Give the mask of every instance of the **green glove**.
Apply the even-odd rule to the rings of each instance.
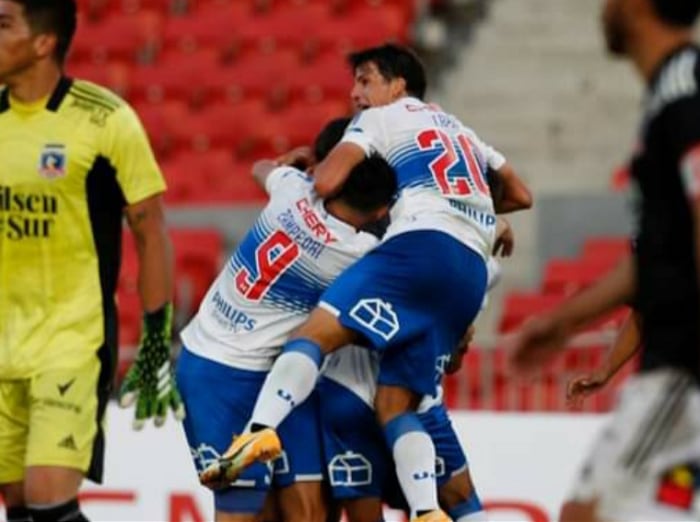
[[[136,359],[127,373],[119,392],[119,403],[121,407],[129,407],[136,401],[136,408],[133,426],[134,430],[140,430],[149,418],[154,417],[154,422],[157,427],[164,425],[168,409],[172,409],[176,419],[181,420],[185,418],[185,409],[178,391],[170,363],[171,339],[172,303],[169,303],[157,311],[143,314],[142,331],[139,350]]]

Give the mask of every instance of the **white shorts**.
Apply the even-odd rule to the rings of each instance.
[[[641,374],[631,379],[624,388],[612,418],[597,440],[589,457],[585,463],[569,499],[584,502],[597,500],[597,516],[601,521],[700,521],[700,391],[689,376],[674,370],[664,369]]]

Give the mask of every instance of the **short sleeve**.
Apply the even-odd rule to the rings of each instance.
[[[665,127],[668,136],[675,137],[672,154],[678,163],[678,169],[681,174],[681,179],[686,195],[691,199],[696,200],[700,199],[700,97],[695,96],[681,101],[669,108],[665,118]]]
[[[166,188],[165,181],[156,161],[145,131],[133,109],[127,105],[122,105],[107,119],[100,153],[104,155],[116,172],[117,180],[128,204],[136,203],[154,195],[164,192]]]
[[[479,151],[489,167],[495,170],[499,170],[506,162],[505,156],[493,147],[487,144],[471,129],[467,127],[464,127],[464,131],[468,134],[470,140]]]
[[[356,115],[349,125],[344,136],[341,141],[345,143],[353,143],[361,147],[364,151],[366,156],[376,153],[386,158],[387,150],[387,143],[385,137],[383,121],[384,110],[381,108],[369,108]]]
[[[283,166],[272,170],[265,181],[265,189],[269,196],[273,196],[275,193],[289,188],[291,183],[304,184],[308,184],[310,180],[309,176],[303,172],[293,167]]]

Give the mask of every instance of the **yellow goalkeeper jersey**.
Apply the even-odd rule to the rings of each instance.
[[[32,105],[20,104],[5,90],[0,90],[0,380],[29,378],[46,369],[76,365],[100,351],[100,357],[113,359],[117,341],[115,293],[120,261],[123,208],[165,190],[165,185],[144,131],[135,113],[125,102],[109,91],[89,82],[62,78],[50,97]]]

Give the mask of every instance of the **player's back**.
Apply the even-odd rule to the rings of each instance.
[[[374,151],[382,155],[396,171],[400,197],[392,211],[392,223],[386,237],[412,230],[438,229],[449,234],[478,251],[486,258],[492,246],[496,220],[491,196],[485,175],[488,165],[498,169],[506,161],[500,154],[483,143],[473,131],[465,126],[456,118],[436,106],[411,97],[405,97],[389,105],[365,110],[352,122],[344,139],[362,146],[367,152]]]
[[[200,307],[198,314],[182,333],[183,341],[190,351],[225,364],[249,370],[268,370],[291,331],[300,325],[316,304],[321,294],[339,273],[374,246],[378,240],[370,234],[356,231],[353,227],[335,218],[326,211],[322,201],[315,196],[311,179],[302,172],[292,168],[282,168],[275,171],[267,181],[271,199],[210,288]]]

